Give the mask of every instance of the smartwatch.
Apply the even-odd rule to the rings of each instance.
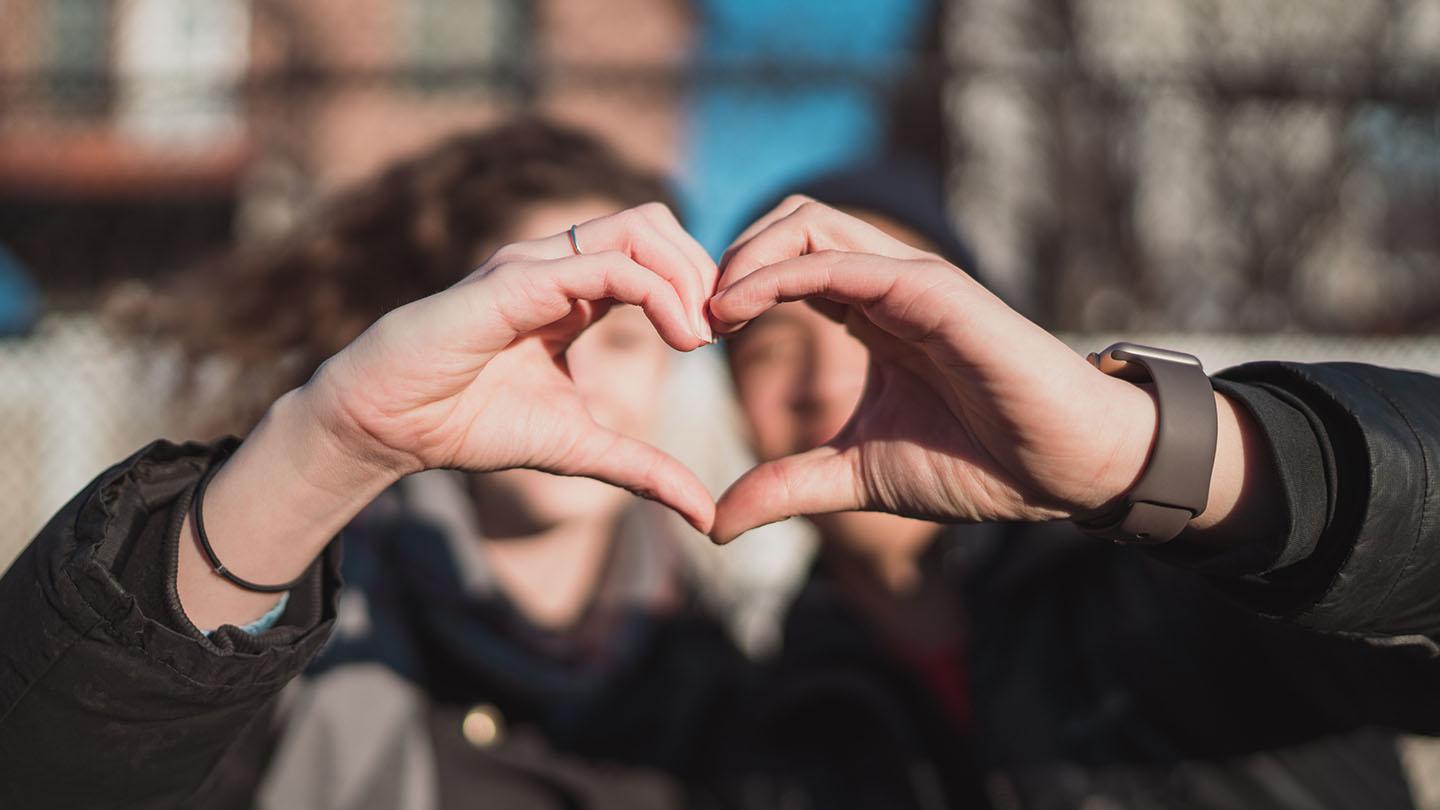
[[[1180,535],[1190,520],[1204,511],[1207,504],[1217,442],[1217,417],[1212,385],[1199,360],[1192,355],[1122,341],[1086,358],[1102,372],[1135,383],[1152,383],[1158,400],[1158,423],[1154,443],[1139,481],[1114,506],[1098,516],[1076,521],[1077,526],[1091,535],[1123,543],[1159,544]]]

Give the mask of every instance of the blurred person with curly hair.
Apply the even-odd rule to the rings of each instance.
[[[344,530],[344,563],[336,545],[282,593],[247,593],[214,576],[189,532],[154,524],[125,542],[113,574],[156,642],[146,652],[172,660],[181,683],[154,695],[159,702],[215,704],[192,728],[210,726],[204,745],[177,752],[137,724],[88,740],[86,778],[55,787],[53,806],[101,806],[100,794],[125,806],[373,808],[466,806],[478,796],[490,807],[676,807],[707,768],[707,734],[722,726],[747,665],[700,593],[672,522],[619,487],[580,476],[556,456],[592,454],[597,465],[639,454],[655,420],[671,351],[639,306],[595,304],[568,314],[541,336],[514,338],[550,361],[549,376],[516,383],[527,431],[542,432],[539,399],[594,425],[594,449],[563,439],[539,461],[513,458],[482,473],[433,468],[384,489]],[[265,433],[270,404],[326,374],[325,362],[395,309],[456,286],[501,246],[526,243],[629,207],[620,237],[581,224],[575,249],[637,250],[663,230],[666,261],[683,252],[693,302],[715,266],[670,215],[663,179],[629,164],[588,134],[532,118],[452,138],[333,198],[280,241],[243,250],[148,295],[119,297],[110,309],[133,334],[181,350],[187,405],[206,431],[243,435]],[[243,696],[286,677],[318,648],[333,625],[329,643],[281,701],[263,701],[236,713],[219,694]],[[365,387],[424,386],[393,372],[366,378]],[[243,548],[221,553],[235,570],[258,577]],[[205,505],[208,521],[225,520],[219,482]],[[410,368],[434,360],[433,353],[394,359]],[[227,508],[264,511],[269,505],[251,500]],[[214,459],[237,452],[234,443],[215,446]],[[140,709],[99,706],[95,717]],[[217,585],[235,592],[206,600]]]

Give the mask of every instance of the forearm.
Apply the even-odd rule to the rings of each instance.
[[[310,566],[322,550],[359,511],[397,478],[387,466],[355,454],[317,414],[308,389],[297,389],[279,399],[209,484],[204,503],[205,531],[217,558],[240,577],[260,584],[289,582]],[[193,508],[182,527],[177,576],[179,599],[191,622],[203,629],[250,622],[274,606],[277,595],[244,590],[216,574],[201,553],[195,533]]]
[[[1231,547],[1249,542],[1266,542],[1285,529],[1283,494],[1272,452],[1265,441],[1263,429],[1247,410],[1220,392],[1216,392],[1217,428],[1217,446],[1208,502],[1205,511],[1192,520],[1180,539],[1215,549]]]

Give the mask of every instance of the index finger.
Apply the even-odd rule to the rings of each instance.
[[[791,194],[770,210],[750,224],[735,237],[722,254],[721,265],[726,264],[732,253],[775,222],[789,215],[805,203],[814,201],[813,198],[799,194]]]
[[[858,218],[811,200],[797,198],[803,200],[787,214],[778,209],[772,213],[767,224],[747,240],[734,246],[724,259],[717,290],[728,289],[759,269],[801,256],[825,250],[865,253],[897,259],[918,259],[929,255],[890,236],[878,228]],[[715,314],[717,332],[734,332],[742,326]]]
[[[718,293],[709,303],[713,317],[731,324],[748,322],[782,302],[819,299],[846,305],[866,307],[868,317],[878,325],[903,340],[918,340],[934,333],[959,306],[945,299],[964,290],[964,285],[949,286],[964,274],[944,272],[940,263],[927,260],[908,260],[839,251],[823,251],[789,259],[759,269]]]
[[[662,203],[655,202],[639,206],[636,210],[650,220],[657,230],[668,238],[688,257],[702,279],[702,286],[707,296],[713,294],[719,274],[717,264],[706,250],[684,227],[671,209]]]
[[[617,251],[669,282],[685,304],[694,332],[706,340],[710,338],[709,325],[703,314],[706,302],[713,291],[716,272],[704,252],[669,214],[670,223],[666,223],[667,208],[659,203],[645,205],[596,218],[574,226],[573,233],[565,232],[538,239],[515,243],[501,248],[487,263],[503,262],[512,257],[521,260],[561,260],[575,255]],[[704,258],[704,263],[697,262],[696,249]]]

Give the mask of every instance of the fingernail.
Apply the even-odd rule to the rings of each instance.
[[[708,344],[713,344],[716,340],[713,332],[705,317],[702,315],[697,317],[694,323],[695,332],[697,336]]]

